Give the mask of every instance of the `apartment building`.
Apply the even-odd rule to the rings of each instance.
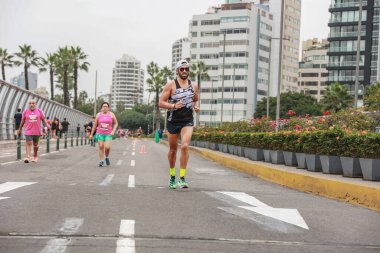
[[[303,42],[302,51],[302,60],[299,64],[299,68],[298,87],[299,92],[310,95],[317,99],[318,103],[322,99],[326,89],[328,74],[327,68],[328,59],[327,52],[328,48],[328,44],[327,40],[317,41],[319,40],[315,38]]]
[[[172,46],[172,62],[171,67],[174,72],[175,68],[176,63],[182,59],[186,59],[190,60],[190,42],[189,38],[182,38],[175,41]]]
[[[136,104],[143,102],[144,84],[144,72],[141,66],[141,62],[132,56],[124,54],[121,59],[116,60],[115,65],[113,69],[113,74],[111,90],[111,107],[114,111],[116,109],[116,105],[121,101],[124,105],[125,109],[130,109]]]
[[[270,40],[272,36],[273,22],[273,16],[269,11],[268,6],[240,1],[226,1],[230,2],[217,7],[210,8],[204,15],[194,15],[190,23],[191,64],[202,61],[208,66],[210,79],[201,81],[200,93],[201,97],[200,101],[201,111],[200,120],[201,124],[214,125],[223,121],[237,121],[243,119],[251,119],[255,111],[257,102],[267,95],[269,83],[270,45]]]

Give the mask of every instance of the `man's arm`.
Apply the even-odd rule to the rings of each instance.
[[[196,83],[192,83],[194,91],[193,104],[194,109],[197,114],[200,110],[199,105],[198,107],[199,97],[199,91],[198,84]]]
[[[183,105],[181,101],[179,101],[173,104],[166,101],[170,100],[169,99],[171,95],[173,85],[174,81],[169,81],[164,87],[163,91],[160,96],[159,101],[159,106],[160,108],[169,109],[178,109],[183,107]]]

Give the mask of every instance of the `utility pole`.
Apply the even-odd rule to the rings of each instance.
[[[223,31],[223,57],[222,74],[222,95],[221,112],[221,125],[223,122],[223,114],[224,98],[224,81],[225,65],[225,53],[226,35],[226,31]]]
[[[95,84],[95,94],[94,98],[95,96],[94,103],[94,117],[96,116],[97,112],[97,71],[96,69]]]
[[[235,72],[236,66],[234,63],[233,68],[233,92],[232,107],[232,122],[234,122],[234,112],[235,96]]]
[[[278,79],[277,94],[276,113],[276,124],[275,129],[277,133],[279,129],[280,105],[281,86],[282,76],[282,49],[283,45],[282,44],[283,32],[283,28],[284,8],[284,0],[282,0],[281,3],[281,10],[280,33],[280,37],[281,39],[279,41],[279,68]]]

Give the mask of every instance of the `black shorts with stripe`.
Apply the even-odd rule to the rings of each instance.
[[[188,120],[190,121],[178,122],[173,122],[167,121],[167,129],[170,134],[176,134],[180,133],[183,127],[194,126],[194,124],[193,120]]]

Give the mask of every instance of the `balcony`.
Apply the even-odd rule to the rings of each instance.
[[[331,77],[329,76],[327,80],[329,82],[343,82],[350,81],[352,82],[356,80],[355,77],[356,76],[342,76],[338,77],[338,76]],[[364,76],[359,76],[359,81],[363,81],[364,80]]]
[[[358,31],[354,31],[356,32],[346,32],[330,33],[328,37],[329,38],[336,38],[353,37],[357,37],[358,33]],[[365,36],[366,35],[366,31],[361,31],[361,36]]]
[[[356,61],[346,61],[344,62],[329,62],[327,66],[330,67],[344,67],[348,66],[355,67],[356,65]],[[359,65],[360,66],[364,66],[364,62],[360,62]]]
[[[355,7],[359,7],[359,3],[354,1],[352,2],[338,3],[332,4],[331,3],[330,8],[340,8]],[[367,1],[363,1],[363,7],[366,6],[367,6]]]
[[[355,48],[339,47],[329,47],[328,53],[329,52],[355,52],[358,50]],[[364,53],[365,47],[361,45],[360,51]]]

